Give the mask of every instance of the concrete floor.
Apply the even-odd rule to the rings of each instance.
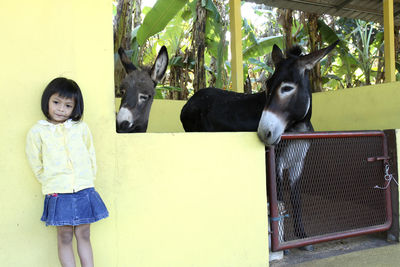
[[[400,267],[400,244],[395,244],[383,247],[358,251],[354,252],[312,261],[306,262],[300,264],[296,264],[296,266],[305,267],[311,267],[316,266],[331,267],[338,266],[343,267],[347,266],[356,267],[360,266],[361,267],[381,267]]]
[[[387,242],[385,237],[379,234],[373,234],[375,235],[370,235],[326,242],[314,245],[314,251],[305,251],[298,249],[291,249],[288,254],[284,256],[283,260],[270,262],[271,267],[293,266],[308,267],[329,267],[337,266],[344,267],[348,266],[355,267],[359,266],[362,267],[378,267],[380,266],[389,267],[393,266],[400,267],[400,244],[396,242]]]

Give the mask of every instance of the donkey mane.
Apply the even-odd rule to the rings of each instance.
[[[301,56],[303,52],[302,49],[299,45],[296,45],[286,51],[287,56],[292,56],[297,57]]]
[[[150,72],[152,68],[152,66],[148,65],[143,65],[145,66],[136,67],[140,70],[143,71]]]

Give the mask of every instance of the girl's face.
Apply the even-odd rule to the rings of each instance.
[[[69,119],[74,109],[75,105],[75,100],[72,98],[66,98],[62,97],[57,93],[51,96],[49,100],[49,113],[51,120],[49,121],[55,124],[62,123]]]

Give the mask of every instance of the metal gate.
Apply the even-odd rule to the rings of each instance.
[[[392,215],[390,195],[390,187],[385,188],[389,183],[387,142],[384,132],[379,131],[368,131],[364,132],[322,132],[302,134],[285,134],[278,145],[267,150],[267,173],[271,231],[272,251],[274,251],[303,246],[320,242],[388,230],[392,221]]]

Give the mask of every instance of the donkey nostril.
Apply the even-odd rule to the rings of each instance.
[[[269,138],[271,137],[271,131],[268,131],[267,136],[266,134],[267,138]]]

